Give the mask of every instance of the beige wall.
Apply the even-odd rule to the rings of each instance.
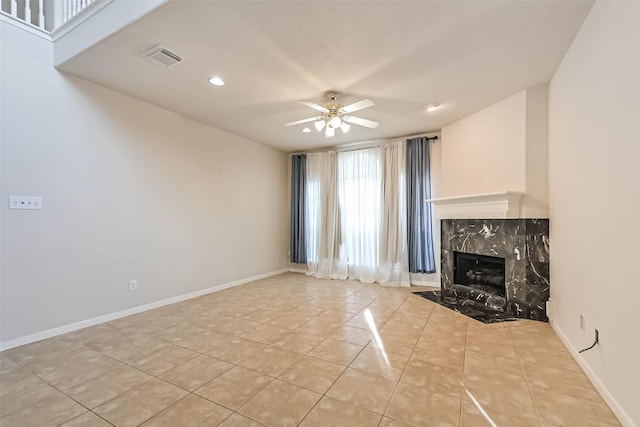
[[[287,161],[286,154],[93,84],[57,73],[51,66],[51,43],[1,22],[2,58],[1,261],[1,341],[5,341],[76,322],[284,268],[288,252]],[[8,210],[8,198],[10,194],[43,196],[43,211]],[[128,292],[128,280],[137,279],[139,291]]]
[[[595,328],[600,331],[600,345],[579,356],[625,425],[640,425],[640,341],[638,303],[640,299],[640,271],[637,267],[640,236],[638,221],[640,210],[640,142],[638,125],[640,116],[640,59],[638,52],[640,37],[640,2],[596,2],[550,84],[549,151],[551,250],[551,296],[555,301],[554,319],[556,328],[568,341],[574,350],[589,346],[593,342]],[[579,328],[579,314],[585,315],[585,332]]]

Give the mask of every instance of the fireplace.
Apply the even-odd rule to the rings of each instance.
[[[505,258],[501,257],[487,256],[469,253],[454,251],[454,270],[453,274],[454,278],[454,284],[464,285],[482,292],[505,297]]]
[[[478,320],[488,323],[498,322],[523,318],[536,320],[547,321],[545,302],[549,299],[549,221],[545,219],[442,219],[441,224],[441,291],[429,291],[418,293],[423,297]]]
[[[550,283],[549,268],[549,220],[544,218],[528,218],[523,215],[525,209],[521,209],[521,202],[525,201],[523,208],[528,207],[527,211],[539,213],[532,197],[521,191],[504,191],[500,192],[428,199],[436,208],[437,218],[441,220],[441,291],[427,291],[418,293],[423,297],[478,320],[489,323],[522,318],[547,321],[546,304],[549,298]],[[486,261],[492,257],[504,259],[504,291],[495,286],[487,287],[488,283],[499,281],[493,275],[495,267],[491,262],[477,273],[473,268],[461,268],[456,253],[465,253],[487,258],[480,258]]]
[[[442,292],[443,296],[452,296],[465,303],[471,301],[489,311],[488,319],[497,321],[507,319],[525,318],[547,321],[545,303],[549,296],[549,222],[545,219],[446,219],[441,221]],[[504,258],[505,293],[501,296],[491,288],[487,291],[464,284],[458,283],[455,271],[455,253],[465,253],[479,256],[485,261],[494,258]]]

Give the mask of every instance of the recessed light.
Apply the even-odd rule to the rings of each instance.
[[[440,108],[440,105],[438,104],[433,104],[428,106],[427,106],[426,110],[427,112],[431,112],[435,111]]]
[[[304,133],[310,133],[311,131],[312,130],[307,127],[306,127],[301,131]]]
[[[217,77],[212,77],[209,79],[209,83],[215,86],[224,86],[225,82],[221,78],[216,76]]]

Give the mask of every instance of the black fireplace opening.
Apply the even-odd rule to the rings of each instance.
[[[505,258],[480,255],[454,251],[454,284],[464,285],[474,289],[503,297],[505,297]]]

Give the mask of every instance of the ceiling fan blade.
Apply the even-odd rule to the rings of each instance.
[[[322,116],[317,116],[315,117],[309,118],[296,121],[284,124],[286,125],[284,126],[292,126],[300,124],[318,120],[322,118]]]
[[[378,127],[379,123],[377,122],[361,118],[352,116],[346,116],[342,119],[349,123],[369,128],[374,129]]]
[[[309,107],[323,113],[327,113],[329,110],[326,108],[322,106],[312,102],[308,101],[300,101],[300,102]]]
[[[375,105],[376,104],[372,101],[368,99],[364,99],[364,100],[359,101],[343,107],[340,109],[346,114],[361,110]]]

